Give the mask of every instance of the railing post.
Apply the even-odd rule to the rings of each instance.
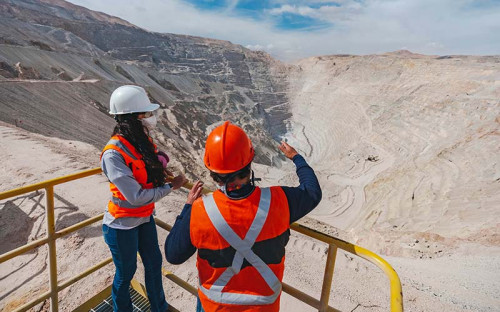
[[[55,186],[51,185],[45,188],[46,192],[46,204],[47,226],[48,245],[49,265],[50,299],[51,297],[51,312],[58,312],[58,301],[57,268],[56,243],[55,231],[54,194],[54,187]]]
[[[322,287],[320,302],[319,312],[327,312],[329,305],[329,299],[334,270],[336,258],[337,250],[337,246],[333,245],[334,244],[329,244],[328,254],[327,257],[323,282]]]
[[[92,273],[112,261],[110,258],[59,285],[57,278],[56,239],[89,225],[102,218],[102,214],[59,231],[55,233],[54,186],[102,172],[99,167],[74,174],[46,181],[0,193],[1,200],[41,189],[46,189],[47,237],[0,255],[0,264],[23,253],[38,247],[44,244],[48,244],[50,290],[40,296],[18,308],[14,311],[25,311],[50,298],[51,302],[51,312],[58,312],[58,291],[71,285],[78,280]],[[290,228],[300,233],[329,244],[328,254],[326,262],[320,301],[284,283],[282,290],[305,303],[323,312],[340,312],[328,306],[337,251],[338,248],[351,253],[371,262],[384,271],[389,278],[391,286],[391,312],[403,312],[402,292],[400,280],[396,272],[384,259],[370,251],[363,248],[314,230],[305,226],[294,223]],[[185,287],[176,280],[179,278],[169,272],[166,276],[173,281],[195,294],[197,290],[185,282]],[[157,219],[157,225],[169,231],[171,226],[162,221]],[[185,184],[184,187],[190,187],[193,185]]]

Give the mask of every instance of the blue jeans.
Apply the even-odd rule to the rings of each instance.
[[[198,296],[197,298],[197,303],[196,312],[205,312],[201,304],[201,302]]]
[[[133,310],[129,291],[130,283],[135,273],[137,266],[137,251],[140,255],[145,269],[145,281],[148,298],[150,303],[152,312],[163,312],[167,311],[168,305],[165,298],[162,282],[161,266],[162,262],[162,256],[159,248],[156,227],[153,217],[151,217],[150,221],[132,229],[126,230],[122,230],[111,228],[106,225],[102,226],[105,241],[109,246],[116,269],[112,289],[112,295],[114,311],[119,312],[132,312]]]

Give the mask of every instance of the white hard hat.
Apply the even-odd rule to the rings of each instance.
[[[146,91],[142,87],[131,85],[125,85],[116,89],[112,94],[110,100],[110,109],[109,114],[116,115],[134,113],[154,111],[160,107],[158,104],[151,103],[148,97]]]

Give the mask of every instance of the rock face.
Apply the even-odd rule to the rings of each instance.
[[[422,256],[412,245],[399,242],[391,246],[389,237],[404,238],[411,242],[430,235],[455,246],[464,241],[472,241],[489,246],[498,245],[500,209],[500,125],[498,117],[500,113],[500,57],[452,56],[442,57],[418,55],[403,51],[384,55],[316,57],[300,61],[297,68],[291,76],[290,98],[295,128],[292,138],[296,140],[319,175],[324,192],[321,204],[313,213],[316,218],[342,229],[352,231],[360,244],[374,250],[382,250],[386,254]]]
[[[500,139],[500,57],[426,56],[405,51],[365,56],[338,55],[309,58],[287,66],[260,52],[254,52],[228,42],[195,37],[148,32],[120,19],[57,0],[5,0],[0,2],[0,121],[48,136],[89,143],[98,151],[75,153],[70,145],[52,137],[50,160],[39,163],[43,157],[29,154],[34,143],[29,134],[0,124],[5,143],[6,179],[15,175],[23,182],[35,182],[41,174],[56,176],[98,165],[99,151],[110,136],[115,122],[108,113],[109,95],[119,85],[136,84],[144,87],[152,101],[161,104],[156,143],[170,154],[174,167],[188,173],[189,177],[210,181],[201,160],[204,141],[210,130],[227,118],[242,126],[251,136],[257,151],[256,162],[281,164],[275,147],[277,139],[284,135],[307,159],[318,175],[323,191],[323,200],[306,221],[313,226],[392,258],[407,275],[402,278],[407,306],[411,311],[491,311],[498,307],[498,280],[490,268],[499,268],[498,247],[500,243]],[[324,264],[326,249],[293,236],[287,250],[293,250],[286,263],[297,265],[290,271],[312,293],[317,291],[321,275],[305,273],[304,262],[317,269]],[[40,200],[25,202],[23,212],[9,203],[3,205],[9,217],[0,222],[0,229],[9,228],[23,244],[33,238],[26,235],[34,218],[30,213],[44,214]],[[335,287],[352,305],[342,306],[341,310],[352,311],[361,305],[388,310],[386,298],[378,297],[372,306],[373,288],[366,283],[364,268],[355,264],[357,273],[341,275],[340,281],[367,288],[363,293],[367,300],[358,300],[349,287]],[[17,280],[18,264],[12,264],[0,289],[0,309],[9,299],[16,307],[33,296],[17,289],[12,294],[8,284],[22,285],[25,281]],[[267,184],[296,185],[296,175],[288,161],[284,168],[256,165]],[[92,242],[73,236],[66,243],[79,252],[70,259],[88,259],[88,246],[108,256],[108,250],[103,247],[100,228],[95,228]],[[108,193],[97,199],[94,187],[102,189],[106,181],[95,181],[92,187],[71,190],[93,200],[89,215],[100,213]],[[161,207],[159,215],[173,222],[184,197],[174,193]],[[76,270],[70,260],[58,269],[64,273],[84,271],[85,261],[75,261],[81,268]],[[42,253],[36,261],[38,273],[46,270],[46,257]],[[196,284],[196,274],[187,270],[184,277]],[[25,230],[22,234],[11,224],[15,218]],[[79,211],[81,207],[62,200],[60,204]],[[434,280],[440,271],[447,271],[447,279]],[[483,256],[478,260],[462,259],[464,255]],[[352,257],[338,257],[351,263],[343,266],[353,268]],[[47,172],[48,162],[53,162],[57,170]],[[8,243],[1,250],[9,250],[19,245]],[[80,300],[66,295],[75,305]],[[295,306],[286,311],[305,311]],[[84,158],[85,167],[75,166]],[[38,154],[49,154],[44,148]],[[455,284],[461,288],[449,290]]]
[[[19,80],[20,79],[27,80],[33,80],[40,79],[42,78],[38,71],[35,68],[31,67],[26,67],[24,66],[19,62],[15,64],[15,70],[17,71]]]
[[[173,164],[194,176],[206,174],[201,159],[204,141],[210,130],[226,118],[242,126],[251,136],[257,151],[256,161],[265,164],[278,163],[275,140],[286,133],[307,157],[319,174],[325,193],[321,206],[315,210],[317,218],[343,229],[392,231],[403,228],[416,232],[429,221],[412,216],[417,211],[432,214],[443,207],[456,207],[473,193],[491,197],[498,191],[498,155],[498,144],[493,144],[498,135],[499,57],[426,56],[404,51],[359,57],[347,55],[326,56],[307,59],[293,65],[284,65],[262,52],[254,52],[228,42],[196,37],[148,32],[120,19],[57,0],[9,0],[0,3],[0,120],[46,135],[80,140],[101,148],[111,133],[115,121],[107,114],[109,94],[122,84],[137,84],[145,87],[151,100],[161,105],[157,143],[173,155]],[[477,168],[464,157],[453,160],[451,155],[458,150],[476,157],[482,168]],[[447,228],[444,216],[432,228],[441,235],[459,235]],[[471,220],[482,230],[496,229],[496,224],[481,225],[482,219]],[[478,190],[466,191],[461,185],[482,185]],[[477,175],[471,181],[472,172],[484,171],[484,177]],[[410,226],[404,218],[414,218]],[[474,227],[469,236],[477,234]],[[480,200],[476,206],[484,207]]]
[[[188,172],[203,172],[199,153],[210,130],[223,120],[229,120],[243,127],[253,138],[257,153],[256,161],[267,165],[277,161],[275,143],[287,130],[286,121],[290,116],[287,104],[285,75],[288,68],[262,52],[255,52],[227,42],[196,37],[148,32],[120,19],[96,12],[62,1],[11,0],[0,3],[0,48],[2,65],[0,74],[5,79],[0,86],[6,96],[0,99],[1,120],[12,123],[15,118],[22,119],[27,130],[69,139],[79,139],[100,147],[105,144],[113,125],[111,117],[103,115],[104,110],[95,109],[94,102],[106,107],[112,89],[124,84],[137,84],[146,88],[151,99],[161,104],[159,143],[176,155]],[[42,110],[62,112],[41,122],[27,112]],[[29,91],[20,81],[10,82],[12,78],[46,81],[31,81]],[[74,125],[74,130],[51,131],[66,123]],[[86,109],[85,120],[79,115],[72,115],[69,107],[76,110]],[[27,93],[35,95],[38,101],[29,101],[22,95]],[[47,88],[50,96],[40,97],[41,93]],[[12,73],[13,66],[19,75]]]
[[[0,62],[0,76],[1,76],[5,78],[17,78],[17,73],[15,69],[7,63],[5,62]]]

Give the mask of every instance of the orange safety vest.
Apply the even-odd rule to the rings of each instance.
[[[198,294],[205,312],[222,311],[255,311],[278,312],[279,308],[285,257],[285,247],[290,236],[289,223],[290,218],[287,198],[281,187],[261,188],[257,187],[248,198],[237,200],[230,199],[219,190],[195,201],[192,207],[190,222],[191,243],[198,249],[197,264],[199,275],[199,283]]]
[[[144,161],[142,160],[142,156],[126,139],[119,135],[116,135],[111,138],[102,151],[101,156],[105,151],[110,149],[118,151],[124,159],[126,164],[132,171],[134,177],[139,184],[145,189],[149,189],[153,188],[153,183],[147,183],[147,173]],[[154,203],[152,203],[141,206],[134,205],[127,201],[126,199],[116,186],[110,182],[110,190],[112,194],[111,198],[108,204],[108,211],[114,218],[131,217],[146,217],[151,215],[155,207]]]

